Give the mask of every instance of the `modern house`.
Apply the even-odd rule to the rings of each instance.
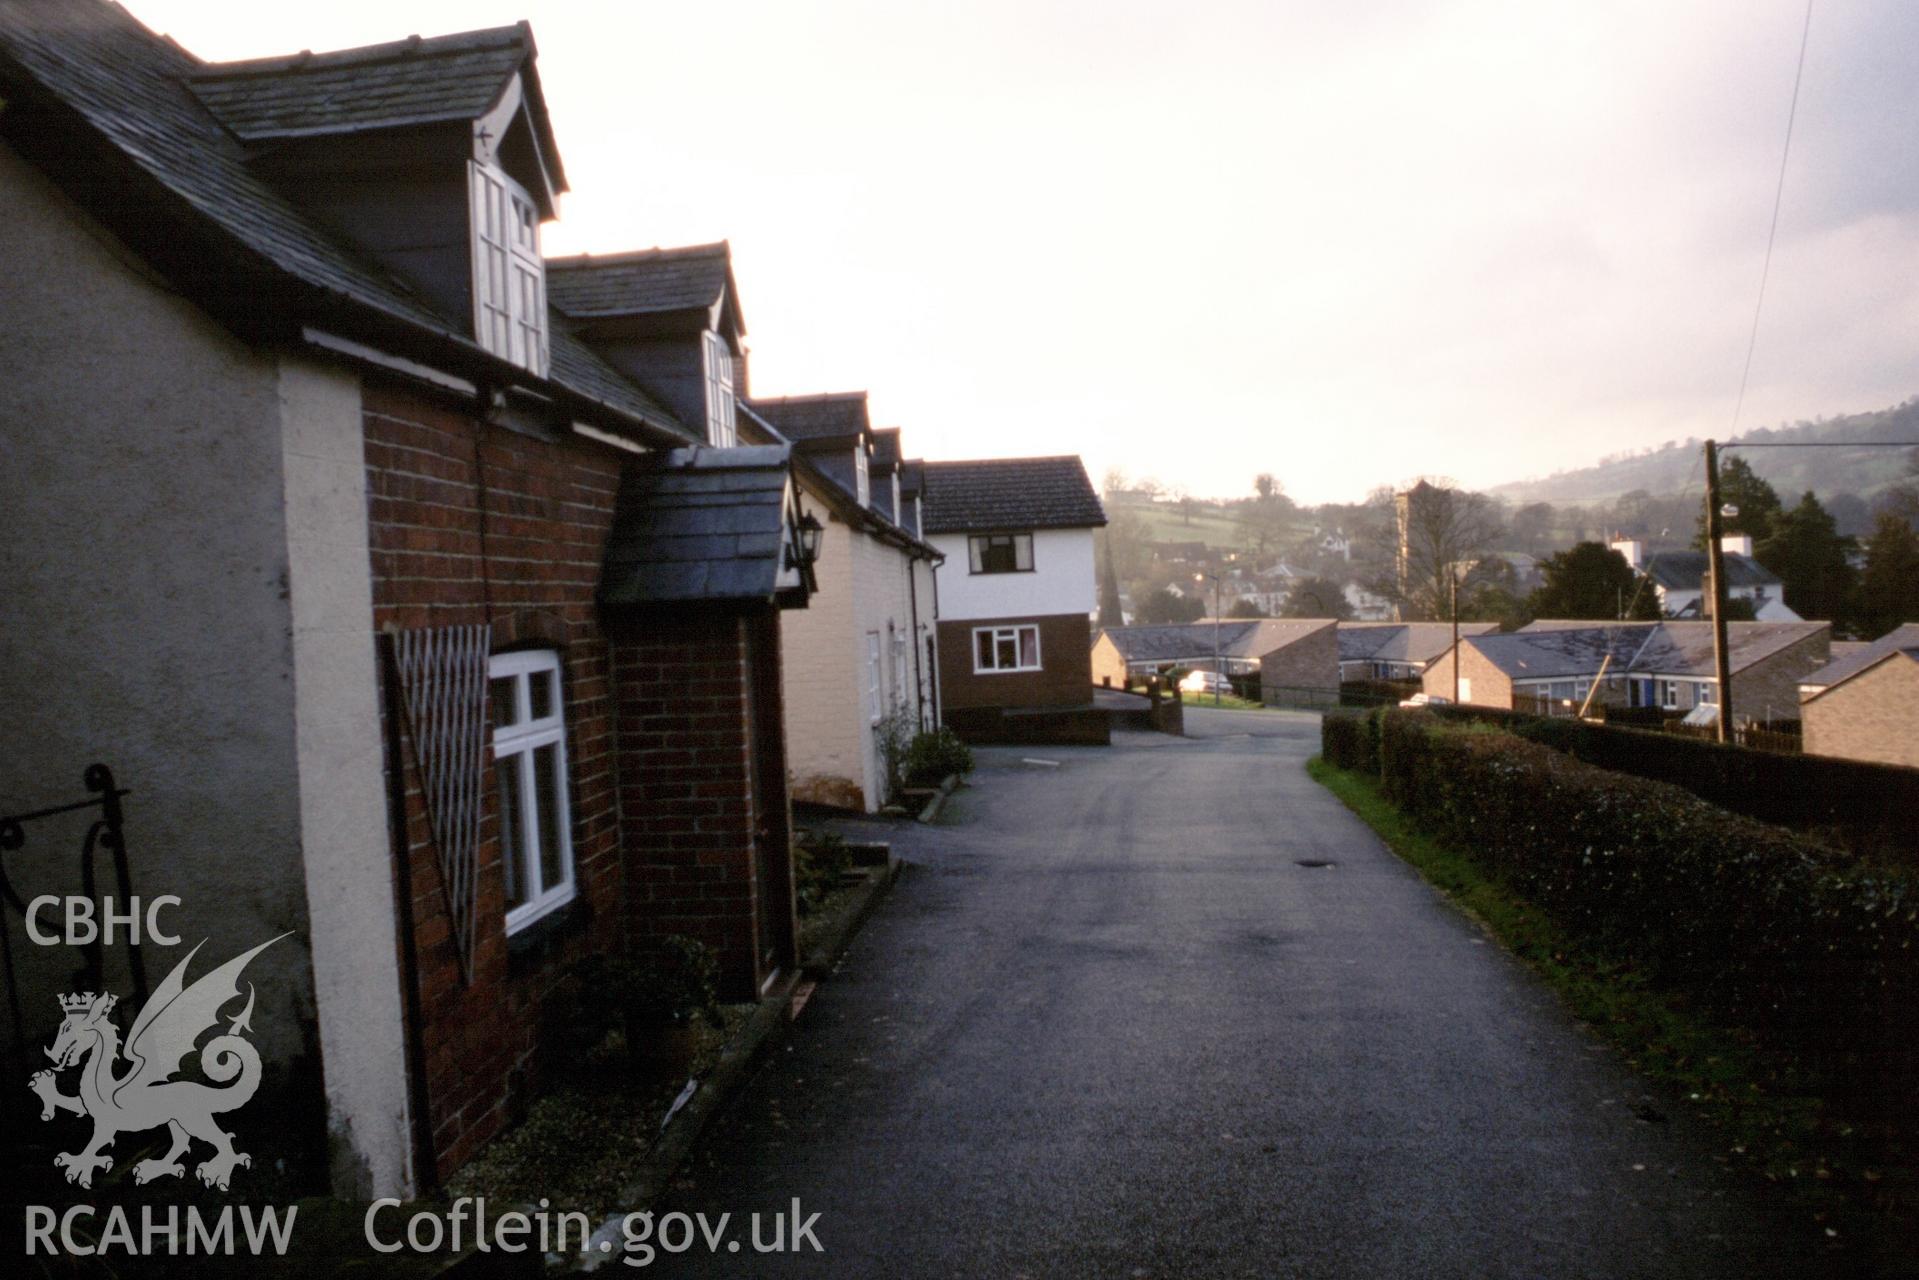
[[[814,585],[788,446],[729,447],[725,401],[689,392],[723,374],[724,299],[644,315],[552,286],[538,240],[566,184],[525,25],[332,53],[209,65],[98,0],[0,0],[0,205],[10,256],[0,289],[0,502],[9,526],[0,550],[0,688],[14,745],[0,756],[0,810],[37,810],[69,800],[90,762],[107,763],[126,790],[126,860],[136,893],[180,897],[168,924],[210,966],[284,933],[247,971],[267,1083],[250,1117],[256,1169],[284,1161],[348,1195],[405,1195],[433,1185],[509,1122],[542,1078],[542,1014],[580,960],[677,933],[711,945],[732,998],[752,997],[794,966],[781,662],[782,611],[806,604]],[[31,1053],[74,984],[75,949],[12,946],[8,963]],[[81,893],[79,826],[37,822],[6,866],[15,893]],[[94,976],[121,995],[139,981],[114,951]],[[701,351],[700,377],[663,369],[661,345]],[[148,942],[143,965],[158,974],[182,955]]]
[[[1919,768],[1919,624],[1906,624],[1876,641],[1862,645],[1805,678],[1800,685],[1804,749],[1807,753]]]
[[[1009,712],[1084,707],[1091,700],[1091,617],[1097,605],[1093,531],[1107,523],[1103,507],[1077,455],[968,461],[926,461],[922,468],[922,525],[927,540],[945,557],[936,574],[939,599],[939,686],[946,721],[962,733]]]
[[[1680,714],[1717,702],[1711,624],[1700,622],[1635,622],[1541,621],[1509,634],[1491,633],[1460,639],[1458,694],[1461,702],[1504,708],[1544,710],[1551,714],[1573,714],[1604,671],[1595,705],[1657,708]],[[1799,682],[1829,660],[1830,624],[1821,622],[1772,623],[1738,622],[1727,624],[1734,713],[1738,719],[1770,721],[1796,718]],[[1423,689],[1429,696],[1452,697],[1454,652],[1450,649],[1424,671]]]
[[[1103,628],[1092,647],[1092,673],[1095,683],[1123,689],[1129,678],[1139,678],[1177,668],[1213,670],[1216,654],[1221,671],[1230,676],[1258,675],[1271,703],[1285,690],[1337,694],[1339,680],[1335,621],[1330,619],[1201,621],[1196,623]]]
[[[1428,665],[1450,648],[1454,634],[1451,622],[1340,622],[1337,634],[1339,681],[1421,679]],[[1461,637],[1484,635],[1498,630],[1497,622],[1460,622],[1458,632]]]
[[[1609,545],[1626,559],[1633,571],[1649,576],[1665,617],[1700,620],[1704,616],[1702,601],[1709,588],[1706,584],[1709,557],[1705,551],[1683,550],[1647,553],[1643,542],[1635,539],[1616,539]],[[1721,544],[1728,598],[1748,601],[1753,607],[1755,620],[1766,622],[1796,622],[1802,619],[1784,603],[1782,581],[1753,557],[1753,540],[1748,535],[1724,535]]]
[[[788,762],[795,800],[873,812],[888,800],[894,779],[890,758],[912,734],[940,725],[938,601],[933,574],[941,554],[918,535],[917,487],[899,456],[899,429],[875,432],[870,426],[866,394],[862,392],[753,401],[739,405],[742,439],[790,443],[795,452],[795,479],[810,510],[825,516],[817,567],[822,591],[808,609],[783,615],[783,681],[788,717]],[[895,511],[912,524],[903,528]]]

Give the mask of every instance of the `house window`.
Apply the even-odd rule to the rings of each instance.
[[[706,378],[706,417],[709,443],[718,447],[731,447],[737,444],[735,408],[733,359],[725,338],[709,330],[704,335]]]
[[[489,667],[489,690],[508,933],[514,932],[572,900],[576,895],[567,778],[564,717],[558,653],[546,649],[495,655]]]
[[[543,376],[548,370],[544,266],[539,246],[539,214],[528,194],[499,168],[470,161],[473,234],[473,291],[477,340],[484,349]]]
[[[969,566],[971,574],[987,574],[1021,572],[1029,572],[1033,570],[1032,537],[1030,533],[975,535],[969,537]]]
[[[974,669],[976,673],[990,673],[1041,670],[1038,629],[1036,625],[977,628],[973,631],[974,647]]]
[[[866,702],[870,722],[877,724],[882,717],[881,676],[882,651],[879,632],[866,632]]]
[[[868,507],[871,503],[869,461],[866,445],[863,439],[855,447],[856,495],[859,506]]]
[[[907,633],[902,629],[895,629],[892,633],[893,690],[895,703],[904,708],[909,702],[908,693],[909,674],[908,670],[909,648]]]

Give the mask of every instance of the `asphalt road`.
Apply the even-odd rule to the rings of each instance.
[[[1313,716],[1192,710],[1187,740],[1127,734],[1110,749],[990,750],[940,826],[890,830],[912,865],[773,1059],[709,1136],[660,1211],[732,1213],[728,1232],[743,1249],[656,1256],[651,1271],[664,1274],[867,1277],[1696,1276],[1809,1275],[1823,1250],[1817,1229],[1714,1161],[1712,1143],[1672,1100],[1653,1095],[1517,964],[1395,858],[1300,767],[1318,744]],[[745,1215],[787,1208],[796,1196],[824,1253],[752,1253]]]

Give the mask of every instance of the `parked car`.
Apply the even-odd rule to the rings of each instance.
[[[1451,703],[1451,699],[1443,696],[1431,695],[1421,692],[1401,701],[1398,705],[1403,708],[1436,705],[1447,705]]]
[[[1196,670],[1188,673],[1180,682],[1181,691],[1192,693],[1232,693],[1231,683],[1225,676],[1213,671]]]

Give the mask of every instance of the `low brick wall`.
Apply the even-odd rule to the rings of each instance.
[[[945,713],[945,722],[962,739],[972,745],[1110,745],[1112,714],[1092,705],[1073,708],[1007,711],[999,708],[949,708]]]

